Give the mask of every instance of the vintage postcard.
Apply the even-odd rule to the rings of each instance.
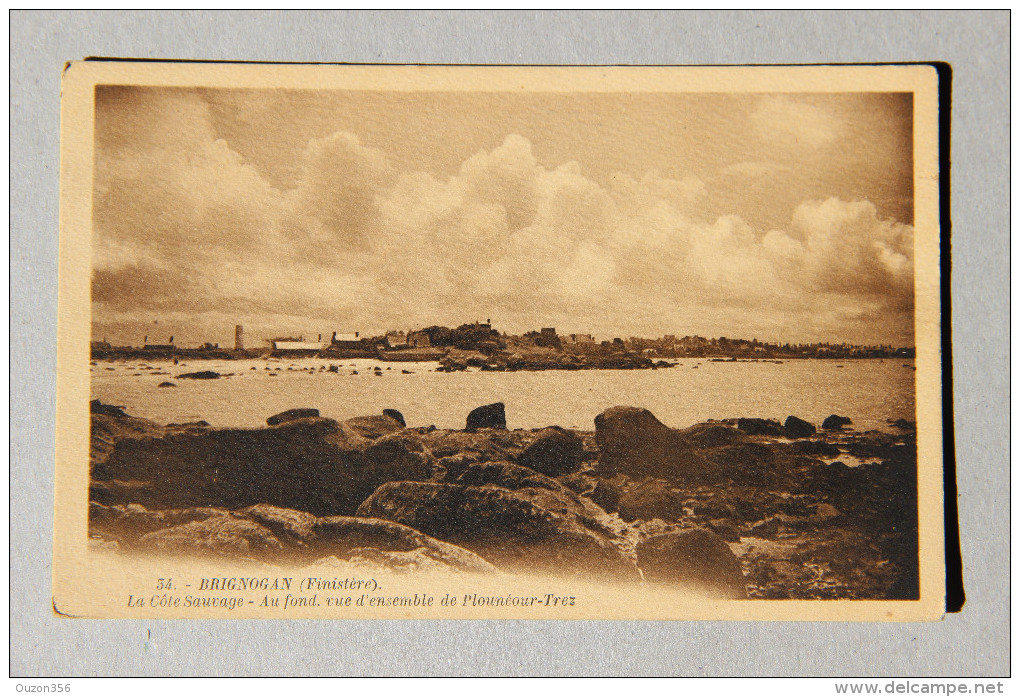
[[[942,617],[945,599],[941,379],[938,76],[931,66],[677,67],[452,67],[230,64],[88,61],[69,64],[63,76],[57,429],[52,608],[61,616],[99,618],[362,618],[928,620]]]

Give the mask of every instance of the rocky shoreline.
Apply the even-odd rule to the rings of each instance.
[[[90,539],[93,546],[118,552],[199,555],[272,564],[349,564],[397,572],[538,573],[597,580],[687,586],[728,598],[785,599],[911,599],[918,591],[915,427],[900,421],[887,431],[852,431],[847,419],[833,415],[820,428],[792,416],[781,422],[747,417],[673,430],[640,407],[612,407],[595,418],[595,431],[506,429],[503,404],[486,405],[470,412],[463,430],[409,427],[395,410],[338,422],[301,408],[268,417],[266,428],[213,428],[204,422],[163,425],[129,415],[121,408],[93,401],[91,434]]]

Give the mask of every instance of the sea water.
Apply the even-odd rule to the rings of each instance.
[[[402,363],[363,359],[273,359],[241,360],[183,360],[178,366],[167,360],[96,361],[90,366],[92,398],[124,407],[128,413],[163,423],[204,420],[215,426],[264,426],[266,417],[291,408],[317,408],[326,417],[341,419],[381,412],[385,407],[400,410],[409,426],[464,427],[467,413],[477,406],[498,401],[505,402],[508,428],[536,428],[551,425],[592,430],[594,416],[614,405],[646,407],[667,425],[680,428],[711,419],[757,417],[783,420],[791,414],[818,424],[831,413],[851,417],[855,430],[888,429],[890,420],[915,418],[915,363],[899,359],[835,360],[785,360],[781,362],[715,362],[704,359],[679,359],[677,367],[653,370],[611,370],[487,372],[472,369],[454,373],[438,372],[438,363]],[[208,380],[178,379],[179,374],[207,370],[221,373],[224,377]],[[176,387],[157,387],[163,381],[173,382]]]

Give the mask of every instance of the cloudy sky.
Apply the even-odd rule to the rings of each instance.
[[[599,338],[698,334],[770,340],[913,344],[913,204],[910,94],[767,95],[412,93],[327,91],[176,89],[102,86],[97,88],[92,297],[93,337],[131,345],[173,334],[180,345],[208,341],[231,344],[234,324],[244,324],[251,343],[276,335],[402,329],[491,318],[497,328],[515,333],[552,325],[562,333],[591,332]]]

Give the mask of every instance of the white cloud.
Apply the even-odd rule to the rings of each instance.
[[[304,152],[297,187],[284,191],[271,186],[215,133],[200,107],[182,97],[180,128],[175,128],[172,104],[161,105],[158,115],[175,136],[167,142],[141,135],[114,139],[98,150],[94,303],[97,326],[134,325],[140,316],[186,312],[206,318],[199,325],[276,317],[366,331],[492,317],[500,327],[517,332],[557,323],[566,331],[611,331],[615,334],[712,333],[740,336],[744,327],[761,337],[764,322],[778,339],[808,330],[833,339],[844,337],[909,340],[912,332],[912,227],[879,218],[873,204],[834,199],[801,203],[784,229],[757,230],[735,214],[704,221],[698,214],[700,203],[715,193],[698,177],[668,178],[652,171],[639,178],[616,174],[605,186],[586,176],[579,162],[543,167],[527,139],[514,134],[492,149],[474,154],[446,179],[424,172],[397,171],[383,151],[344,131],[310,142]],[[764,126],[816,146],[834,138],[832,121],[813,107],[775,98],[764,101],[756,119]]]

